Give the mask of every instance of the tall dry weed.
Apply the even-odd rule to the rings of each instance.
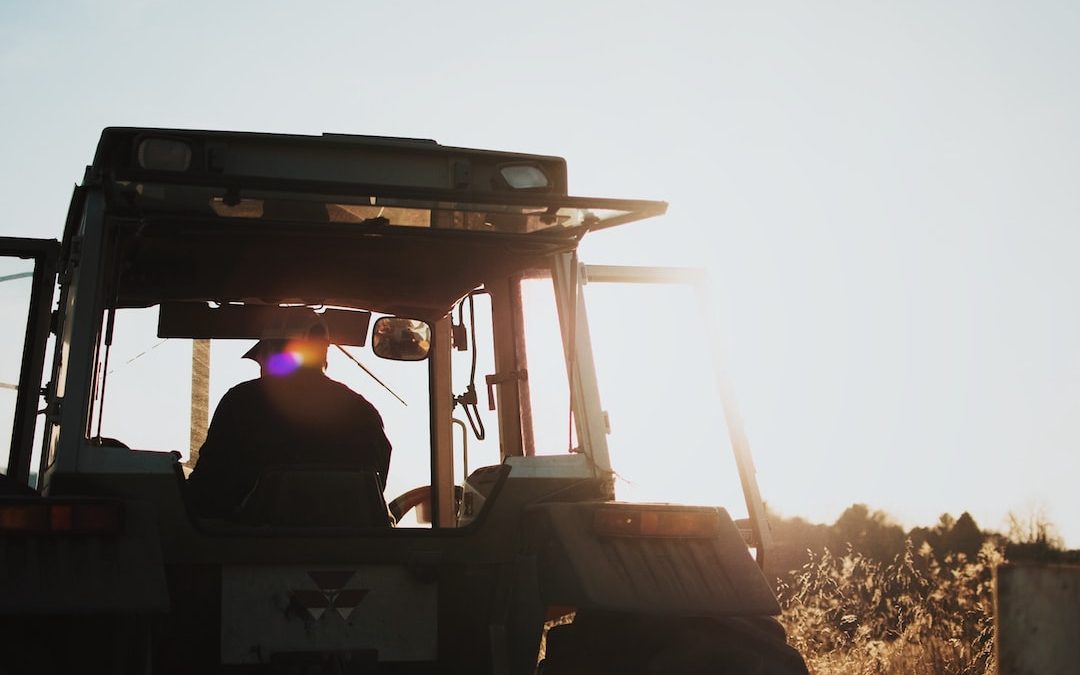
[[[778,592],[784,612],[782,618],[794,646],[803,654],[814,675],[864,674],[869,675],[990,675],[996,671],[993,661],[992,570],[1003,558],[1001,550],[992,543],[985,543],[974,560],[963,554],[950,554],[939,558],[927,544],[914,551],[909,540],[904,552],[888,563],[880,563],[850,549],[840,557],[829,552],[816,556],[788,579],[779,584]]]

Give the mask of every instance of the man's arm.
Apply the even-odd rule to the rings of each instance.
[[[376,442],[378,462],[378,470],[381,482],[380,488],[384,490],[388,479],[388,474],[392,447],[383,429],[381,418],[380,417],[378,427],[378,435],[381,439]]]
[[[363,439],[361,450],[367,460],[378,473],[380,478],[380,488],[384,490],[388,476],[392,447],[385,433],[382,418],[372,404],[362,397],[358,397],[363,411],[358,417],[362,422],[363,428],[359,437]]]
[[[246,494],[246,484],[242,469],[244,460],[236,454],[241,446],[239,437],[242,425],[237,408],[235,391],[231,390],[225,394],[215,411],[205,441],[200,450],[197,463],[188,479],[186,487],[189,503],[199,515],[213,517],[225,517],[230,515]]]

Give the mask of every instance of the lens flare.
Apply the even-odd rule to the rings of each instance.
[[[302,362],[302,358],[300,354],[292,351],[284,351],[270,356],[267,360],[266,365],[267,370],[271,375],[280,377],[289,375],[297,370],[300,366]]]

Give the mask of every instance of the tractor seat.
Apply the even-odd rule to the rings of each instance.
[[[250,525],[276,527],[303,527],[368,528],[392,527],[394,523],[382,493],[377,472],[324,466],[302,467],[289,466],[267,469],[242,504],[235,519]]]

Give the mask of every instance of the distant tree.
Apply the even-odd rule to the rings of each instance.
[[[829,546],[832,550],[841,551],[848,546],[876,560],[890,560],[904,550],[905,532],[899,525],[895,524],[887,514],[880,510],[871,511],[866,504],[855,504],[844,511],[833,526]]]
[[[927,545],[931,549],[935,551],[941,551],[942,536],[937,527],[924,527],[918,526],[913,528],[909,531],[908,536],[912,543],[913,549],[918,550]]]
[[[976,556],[984,541],[985,537],[970,514],[965,511],[955,522],[950,530],[943,535],[943,549],[947,552],[963,553],[970,558]]]
[[[981,531],[969,512],[964,512],[958,519],[947,513],[942,513],[934,527],[914,527],[908,534],[914,549],[918,550],[925,544],[935,552],[943,555],[949,553],[963,553],[970,558],[976,556],[989,535]]]

